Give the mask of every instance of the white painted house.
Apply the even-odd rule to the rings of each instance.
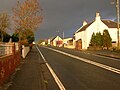
[[[57,37],[53,37],[50,41],[50,45],[55,46],[61,47],[63,45],[63,41],[61,37],[59,36],[55,36]]]
[[[76,43],[79,39],[81,42],[81,49],[87,49],[89,46],[90,42],[93,32],[95,33],[100,32],[102,34],[104,33],[102,32],[106,29],[107,29],[112,39],[112,42],[116,43],[117,46],[117,39],[118,41],[117,36],[117,23],[113,21],[109,20],[101,20],[100,14],[98,13],[96,13],[96,15],[95,20],[89,23],[88,24],[85,20],[83,23],[82,27],[81,27],[76,31],[74,35],[75,41],[74,40],[76,46]]]
[[[63,39],[63,46],[66,48],[74,49],[75,47],[73,44],[73,38],[67,38]]]
[[[69,40],[72,40],[72,38],[67,38],[63,39],[63,44],[66,44],[67,45]]]

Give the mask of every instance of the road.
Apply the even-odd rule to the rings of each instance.
[[[88,53],[78,51],[74,50],[67,49],[54,47],[39,47],[39,50],[42,56],[51,67],[58,77],[61,82],[63,86],[66,90],[120,90],[120,60],[118,59],[110,58],[96,55]]]

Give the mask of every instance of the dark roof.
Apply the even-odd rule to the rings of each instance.
[[[103,23],[109,27],[107,28],[117,28],[117,22],[116,22],[109,20],[102,20]],[[77,33],[83,31],[85,31],[94,21],[84,26],[78,31],[77,32]]]
[[[117,28],[117,22],[116,22],[109,20],[102,20],[103,23],[109,27],[107,28]]]
[[[53,37],[52,37],[50,41],[52,42],[57,36]],[[58,37],[62,38],[59,36],[58,36]]]
[[[53,41],[57,36],[53,37],[52,37],[50,41]]]
[[[77,33],[83,31],[87,29],[85,28],[88,28],[94,21],[82,27]]]

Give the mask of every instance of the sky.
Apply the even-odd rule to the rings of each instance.
[[[117,1],[115,0],[38,0],[44,12],[44,19],[42,23],[40,25],[38,29],[35,33],[36,41],[40,40],[41,39],[47,39],[54,36],[60,35],[62,38],[63,31],[66,38],[67,37],[73,37],[74,32],[78,30],[77,29],[81,27],[84,20],[86,20],[88,23],[93,21],[95,17],[95,13],[98,12],[100,13],[102,19],[106,19],[115,20],[116,18],[116,11],[115,4],[113,5],[112,6],[111,1]],[[5,11],[7,11],[11,16],[12,12],[12,8],[16,6],[16,4],[17,0],[0,0],[0,12]],[[23,1],[25,0],[21,0],[19,1]]]

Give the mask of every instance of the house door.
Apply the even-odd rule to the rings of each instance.
[[[76,48],[77,50],[81,50],[82,48],[82,39],[78,39],[80,40],[76,41]]]

